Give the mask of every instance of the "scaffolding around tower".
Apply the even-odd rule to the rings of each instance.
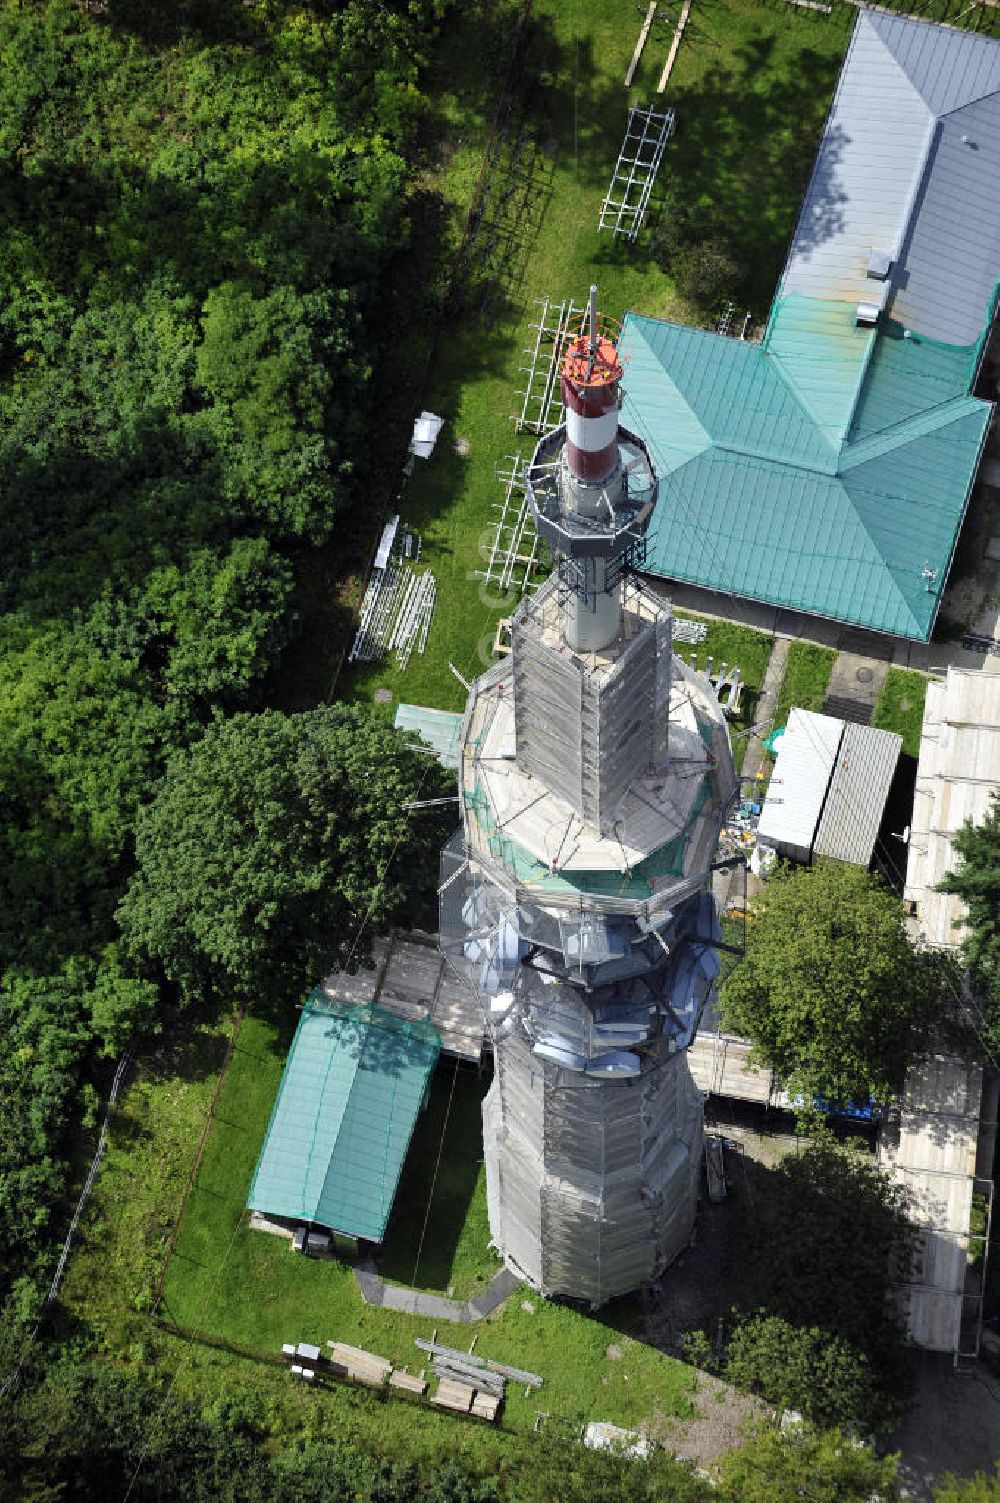
[[[560,394],[565,420],[541,437],[524,472],[525,497],[539,534],[556,555],[557,571],[513,613],[510,655],[471,684],[462,725],[458,782],[463,824],[442,852],[438,942],[447,962],[478,997],[493,1046],[495,1075],[483,1109],[488,1208],[492,1238],[511,1268],[543,1293],[568,1295],[596,1306],[658,1275],[688,1242],[694,1222],[702,1142],[701,1102],[685,1056],[716,983],[721,932],[709,884],[721,824],[738,787],[724,715],[708,678],[673,656],[671,608],[634,577],[658,490],[654,462],[643,440],[619,424],[622,360],[614,330],[600,319],[592,287],[586,321],[560,358]]]

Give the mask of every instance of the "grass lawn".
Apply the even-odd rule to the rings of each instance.
[[[872,726],[900,733],[903,738],[903,754],[914,758],[918,757],[927,682],[927,677],[915,671],[890,668],[873,709]]]
[[[426,1108],[417,1124],[378,1265],[380,1273],[391,1281],[447,1294],[463,1301],[481,1291],[502,1263],[490,1250],[483,1157],[469,1150],[481,1142],[481,1105],[487,1082],[449,1060],[440,1062]]]
[[[675,649],[685,662],[692,663],[704,671],[711,657],[714,671],[724,665],[739,667],[744,685],[739,714],[730,723],[731,739],[736,770],[741,771],[748,739],[747,732],[755,720],[756,708],[773,645],[772,637],[753,628],[697,616],[692,613],[678,610],[675,614],[686,619],[703,620],[708,630],[705,640],[698,644],[678,643]]]
[[[793,642],[790,647],[785,673],[780,690],[773,723],[777,728],[786,724],[790,710],[795,707],[821,712],[836,655],[835,650],[804,642]]]
[[[149,1311],[202,1126],[206,1119],[232,1022],[204,1027],[189,1023],[180,1039],[172,1040],[141,1060],[117,1108],[102,1165],[62,1284],[61,1303],[72,1319],[87,1325],[99,1343],[124,1354],[140,1339],[145,1312]]]
[[[271,1023],[249,1017],[242,1028],[167,1276],[161,1314],[174,1323],[261,1353],[277,1352],[285,1341],[341,1339],[365,1346],[413,1369],[421,1365],[413,1337],[430,1335],[434,1322],[364,1305],[350,1269],[341,1262],[297,1257],[286,1239],[250,1230],[243,1205],[283,1066],[285,1042]],[[530,1432],[537,1407],[570,1419],[580,1414],[629,1424],[663,1413],[686,1413],[694,1373],[627,1335],[634,1308],[626,1303],[595,1318],[533,1296],[523,1301],[516,1293],[505,1307],[479,1325],[478,1352],[539,1372],[546,1380],[542,1398],[510,1391],[506,1412],[508,1425]],[[459,1073],[438,1183],[417,1282],[462,1293],[480,1287],[497,1265],[487,1252],[488,1231],[478,1176],[481,1151],[477,1109],[482,1086],[473,1075]],[[447,1061],[435,1085],[435,1096],[403,1172],[404,1191],[387,1239],[386,1272],[412,1280],[412,1253],[419,1234],[453,1068]],[[438,1325],[441,1339],[456,1346],[469,1341],[472,1329]],[[604,1348],[613,1341],[623,1348],[622,1360],[607,1359]]]
[[[622,82],[640,24],[632,0],[535,0],[523,76],[528,125],[539,143],[531,221],[522,234],[511,273],[486,322],[472,309],[445,323],[421,401],[447,420],[432,459],[417,462],[398,509],[424,533],[424,560],[438,579],[437,608],[425,656],[413,655],[405,675],[389,664],[343,672],[337,692],[369,702],[376,687],[387,688],[395,698],[447,708],[461,708],[465,693],[447,666],[451,660],[467,678],[488,665],[497,618],[512,611],[518,597],[485,590],[477,575],[489,550],[490,522],[502,492],[495,473],[509,455],[530,453],[532,437],[515,435],[513,422],[536,297],[584,299],[589,282],[598,282],[602,310],[618,318],[628,309],[683,320],[691,315],[648,250],[648,232],[630,247],[597,232],[599,209],[620,146],[629,100],[652,100],[669,39],[651,37],[632,91]],[[677,109],[677,130],[661,172],[663,189],[673,173],[706,202],[723,206],[751,267],[746,294],[756,316],[764,316],[781,265],[848,35],[848,21],[738,0],[703,0],[688,27],[665,101]],[[462,117],[453,107],[472,69],[482,91],[477,15],[469,13],[459,23],[466,36],[445,113],[454,130]],[[448,169],[438,185],[454,205],[468,206],[469,162],[463,156],[460,170]],[[455,439],[466,440],[468,453],[456,453]],[[473,135],[482,127],[481,113],[472,122]]]

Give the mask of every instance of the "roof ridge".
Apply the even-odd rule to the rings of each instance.
[[[854,442],[844,441],[839,458],[838,475],[855,469],[872,459],[892,452],[915,438],[928,436],[954,421],[971,414],[987,404],[970,394],[953,396],[943,402],[931,405]]]
[[[899,14],[879,5],[860,7],[859,21],[866,20],[908,81],[923,101],[935,120],[940,120],[983,99],[1000,92],[1000,88],[985,88],[981,94],[974,94],[963,102],[947,109],[939,109],[932,104],[928,94],[932,92],[929,78],[921,86],[914,74],[919,72],[913,61],[902,58],[896,49],[904,37],[911,37],[917,31],[926,28],[954,33],[951,39],[968,54],[984,55],[998,46],[998,38],[980,36],[947,23]],[[886,32],[894,37],[889,41]]]

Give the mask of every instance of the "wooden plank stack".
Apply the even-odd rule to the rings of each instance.
[[[438,1391],[432,1396],[431,1402],[437,1406],[460,1412],[469,1413],[475,1397],[475,1390],[467,1384],[443,1378],[439,1382]]]
[[[392,1363],[387,1360],[365,1350],[340,1342],[328,1341],[327,1345],[332,1349],[331,1364],[335,1370],[340,1369],[342,1375],[371,1387],[382,1387],[392,1371]]]
[[[504,1394],[506,1375],[498,1366],[473,1355],[419,1341],[421,1346],[434,1348],[434,1372],[439,1384],[430,1401],[437,1407],[492,1422],[496,1421]],[[328,1340],[329,1356],[307,1366],[299,1361],[300,1348],[288,1343],[283,1346],[283,1355],[290,1361],[292,1376],[312,1382],[318,1374],[348,1379],[375,1388],[389,1387],[421,1397],[426,1396],[428,1384],[422,1373],[416,1376],[403,1369],[395,1369],[391,1361],[367,1350],[343,1342]],[[309,1348],[309,1354],[318,1353],[318,1348]]]

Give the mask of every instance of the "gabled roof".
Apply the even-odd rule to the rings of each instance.
[[[762,346],[633,315],[626,318],[625,346],[630,353],[625,420],[649,442],[662,482],[645,565],[652,573],[918,640],[928,640],[976,471],[991,408],[969,394],[993,308],[1000,250],[1000,43],[922,22],[866,11],[858,19]],[[885,251],[893,263],[886,282],[868,275],[871,250]],[[883,303],[876,328],[858,326],[858,302]]]
[[[406,1023],[376,1005],[348,1007],[329,1001],[317,988],[303,1010],[289,1054],[247,1201],[249,1208],[270,1215],[315,1223],[336,1231],[377,1242],[383,1238],[409,1142],[440,1047],[439,1035],[429,1022]]]
[[[1000,43],[951,28],[872,11],[861,11],[845,60],[779,288],[778,301],[788,292],[853,305],[882,290],[868,275],[869,252],[879,248],[893,256],[886,313],[903,326],[950,345],[973,345],[981,333],[1000,268],[1000,202],[995,190],[1000,170]]]

